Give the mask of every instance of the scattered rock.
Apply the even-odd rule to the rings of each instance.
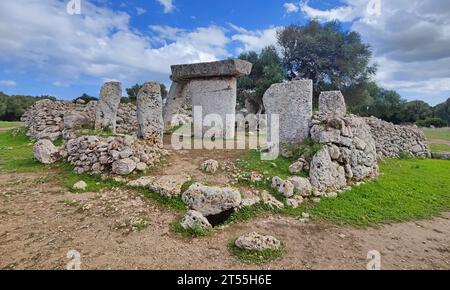
[[[284,208],[284,204],[278,200],[268,192],[264,190],[260,193],[263,203],[268,205],[274,208],[278,208],[279,209]]]
[[[56,162],[60,157],[59,151],[50,140],[44,139],[39,141],[34,145],[33,150],[33,154],[36,159],[40,162],[44,164],[52,164]]]
[[[294,194],[294,185],[289,181],[285,181],[278,177],[273,177],[272,182],[272,187],[276,188],[276,189],[286,197],[288,198],[293,196]]]
[[[168,197],[175,197],[180,195],[182,186],[187,182],[191,180],[191,177],[185,174],[178,175],[165,175],[152,178],[154,179],[148,185],[150,190],[158,193],[163,196]]]
[[[87,186],[86,182],[82,181],[79,181],[73,185],[73,189],[78,190],[84,190],[86,189],[88,185]]]
[[[196,227],[200,227],[202,229],[207,229],[212,228],[211,224],[209,222],[202,214],[203,213],[193,210],[189,210],[183,218],[180,224],[185,229],[191,229]]]
[[[211,187],[203,185],[199,183],[195,183],[190,186],[188,190],[182,194],[182,198],[184,202],[188,205],[190,209],[196,210],[200,212],[205,216],[216,215],[221,213],[235,208],[239,206],[241,202],[241,195],[239,191],[229,188]]]
[[[293,163],[289,168],[289,172],[292,174],[296,174],[300,173],[303,169],[304,165],[304,163],[300,161],[297,161]]]
[[[117,161],[112,164],[112,172],[119,175],[128,175],[133,172],[136,168],[136,162],[133,160],[129,158],[124,158],[126,159],[121,159]]]
[[[245,234],[236,239],[235,244],[238,248],[246,250],[255,251],[272,250],[281,249],[281,242],[273,236],[266,235],[262,235],[255,232]]]
[[[206,160],[206,161],[202,163],[201,168],[204,171],[208,173],[216,173],[219,168],[219,162],[215,160],[211,159],[210,160]]]
[[[140,162],[139,161],[136,165],[136,170],[141,172],[146,171],[148,167],[146,163]]]
[[[295,193],[300,195],[303,197],[307,197],[311,195],[313,189],[309,179],[302,177],[297,176],[293,176],[288,178],[288,181],[292,183],[293,184]]]

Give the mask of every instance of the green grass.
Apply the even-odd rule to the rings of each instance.
[[[431,144],[430,147],[432,152],[450,152],[450,145],[442,144]]]
[[[268,263],[281,258],[285,252],[285,248],[283,247],[276,249],[268,249],[260,251],[251,251],[238,248],[235,244],[235,239],[229,243],[228,248],[231,254],[236,257],[241,261],[245,263],[260,265],[263,264]]]
[[[0,128],[13,128],[22,126],[22,123],[20,122],[14,122],[0,121]]]
[[[44,169],[42,168],[52,168],[52,166],[44,166],[34,159],[32,152],[33,144],[26,135],[26,132],[24,128],[18,128],[16,129],[4,132],[0,132],[0,170],[10,172],[31,172]]]
[[[186,229],[181,226],[180,221],[176,221],[170,225],[172,231],[181,235],[184,237],[192,238],[196,238],[208,236],[213,230],[214,229],[206,229],[196,224],[191,228]]]
[[[250,150],[243,158],[237,161],[237,164],[243,169],[247,171],[254,171],[262,173],[265,175],[274,176],[278,176],[282,178],[285,178],[292,175],[289,171],[289,166],[293,163],[292,159],[285,158],[281,156],[276,159],[271,161],[261,160],[261,153],[257,150]]]
[[[442,212],[450,209],[450,162],[445,160],[411,159],[405,160],[386,160],[380,164],[382,174],[377,181],[370,182],[345,192],[336,199],[325,199],[310,209],[307,204],[295,209],[284,209],[283,212],[291,215],[300,216],[302,212],[308,212],[315,218],[331,221],[335,223],[360,227],[365,227],[380,224],[430,218]]]
[[[450,128],[443,128],[441,129],[424,129],[424,132],[427,138],[430,139],[437,139],[446,140],[450,141]]]

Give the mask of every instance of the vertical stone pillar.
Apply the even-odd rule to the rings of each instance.
[[[309,125],[312,115],[312,108],[313,86],[312,80],[300,80],[283,83],[274,84],[264,93],[263,101],[268,117],[268,132],[269,136],[267,136],[269,141],[274,140],[273,136],[270,135],[272,125],[270,115],[275,114],[279,114],[279,140],[280,144],[295,144],[303,142],[309,135]]]
[[[339,116],[345,116],[347,112],[346,109],[346,105],[344,96],[342,95],[341,91],[326,91],[321,93],[319,97],[319,111],[323,113],[328,114]]]
[[[116,131],[116,124],[117,112],[122,96],[122,88],[120,82],[106,82],[102,87],[100,93],[100,99],[96,110],[95,125],[95,129],[109,129],[115,133]]]
[[[147,140],[153,138],[160,142],[162,142],[164,127],[162,111],[162,104],[161,89],[159,83],[147,82],[142,87],[138,92],[137,101],[137,105],[138,133],[138,137]]]
[[[172,128],[172,117],[179,113],[180,110],[186,101],[185,88],[186,87],[184,83],[173,81],[170,88],[167,98],[167,102],[165,106],[163,111],[164,125],[164,130],[168,130]]]

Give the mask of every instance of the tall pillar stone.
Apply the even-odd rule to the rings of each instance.
[[[120,102],[122,95],[122,88],[120,82],[106,82],[102,87],[100,93],[100,97],[97,109],[96,110],[95,125],[95,129],[109,129],[113,131],[111,132],[116,132],[116,124],[117,112]]]
[[[321,93],[319,97],[319,111],[323,113],[328,114],[339,116],[345,116],[347,112],[346,107],[345,99],[341,92],[342,91],[326,91]]]
[[[269,142],[273,142],[277,136],[271,136],[270,132],[279,132],[279,144],[295,144],[303,142],[309,135],[309,124],[312,116],[313,80],[297,80],[289,82],[273,84],[265,93],[263,97],[263,101],[268,117],[267,123],[269,137],[267,135]],[[272,130],[272,121],[271,114],[279,114],[279,130]]]
[[[167,130],[171,129],[173,125],[172,122],[175,115],[179,113],[181,108],[185,105],[188,100],[186,98],[186,85],[185,83],[173,81],[170,88],[167,98],[166,104],[163,109],[164,121],[164,129]]]
[[[160,83],[149,82],[144,84],[138,93],[137,100],[137,105],[138,133],[138,137],[147,140],[154,138],[160,142],[162,142],[164,127],[162,111],[162,101]]]
[[[193,109],[196,106],[202,110],[193,110],[194,126],[202,127],[201,131],[199,127],[194,131],[195,137],[201,137],[213,128],[217,129],[216,137],[234,138],[234,128],[237,88],[237,76],[250,74],[252,68],[252,64],[246,61],[235,59],[222,61],[172,66],[172,79],[174,83],[169,94],[169,98],[167,107],[164,111],[164,120],[166,124],[171,120],[174,113],[179,110],[184,101],[191,100]],[[204,117],[208,117],[206,121],[220,118],[222,125],[214,123],[213,127],[195,121],[206,119]]]

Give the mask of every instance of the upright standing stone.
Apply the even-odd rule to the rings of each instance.
[[[293,144],[300,143],[306,139],[309,135],[309,125],[312,115],[312,101],[313,87],[312,80],[298,80],[284,83],[273,84],[265,93],[263,99],[264,104],[268,118],[268,141],[273,142],[275,136],[269,135],[272,131],[271,127],[273,127],[271,114],[279,114],[279,142],[282,144]]]
[[[172,66],[172,79],[174,83],[171,88],[169,95],[168,102],[164,111],[164,121],[167,126],[172,117],[186,100],[192,100],[192,107],[201,107],[201,110],[194,110],[194,126],[197,126],[195,133],[196,137],[203,137],[204,133],[214,127],[218,133],[215,137],[220,137],[224,136],[228,138],[234,137],[235,112],[237,91],[237,82],[236,77],[250,74],[252,68],[252,64],[246,61],[235,59],[222,61]],[[205,126],[202,121],[207,116],[214,115],[221,119],[222,125],[218,124],[214,124],[214,126]],[[197,127],[202,127],[202,131]]]
[[[95,127],[97,129],[110,129],[114,132],[116,132],[116,124],[117,112],[120,102],[122,95],[122,88],[120,82],[106,82],[102,87],[100,93],[100,98],[98,106],[96,110]]]
[[[343,116],[346,115],[346,106],[344,97],[340,91],[326,91],[321,93],[319,97],[319,111],[323,113],[328,114],[339,116]]]
[[[164,129],[167,130],[171,129],[173,125],[173,117],[178,114],[179,114],[180,110],[187,101],[185,91],[186,88],[185,83],[177,82],[173,81],[170,88],[167,98],[167,102],[163,109],[164,123]]]
[[[155,138],[160,141],[162,141],[164,126],[163,122],[162,109],[162,104],[161,89],[159,83],[145,83],[139,91],[137,98],[137,116],[139,128],[138,133],[138,137],[146,140],[151,138]]]

